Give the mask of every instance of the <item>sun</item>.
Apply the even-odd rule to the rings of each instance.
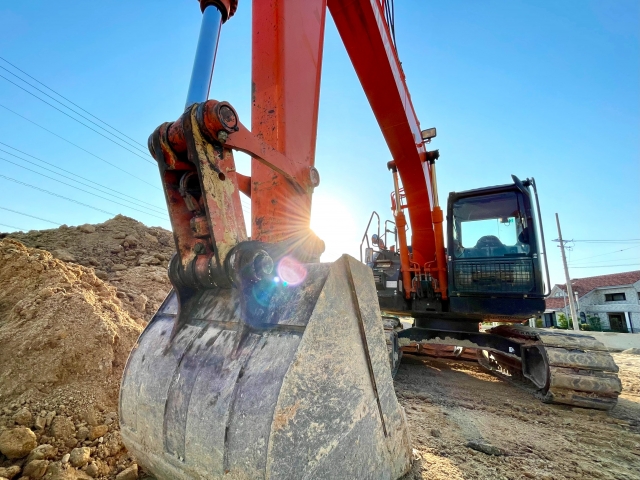
[[[339,258],[342,254],[346,253],[358,257],[357,247],[359,243],[357,226],[359,225],[351,215],[348,207],[335,197],[325,193],[315,193],[313,199],[310,225],[315,234],[325,242],[326,249],[321,258],[322,262],[332,262]]]

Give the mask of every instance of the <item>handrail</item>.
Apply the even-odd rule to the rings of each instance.
[[[394,221],[389,220],[385,220],[384,227],[384,243],[387,248],[388,248],[387,237],[387,233],[394,233],[394,244],[396,251],[397,249],[397,229],[395,226],[396,225]],[[393,232],[387,228],[387,227],[388,222],[394,225],[394,229]]]
[[[363,236],[360,246],[360,262],[364,261],[363,260],[362,249],[366,239],[367,248],[371,248],[370,247],[368,236],[368,232],[370,227],[371,221],[373,220],[374,214],[377,218],[377,235],[380,239],[380,218],[376,211],[373,211],[371,215]]]

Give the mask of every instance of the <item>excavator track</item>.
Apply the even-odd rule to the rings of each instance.
[[[478,362],[504,379],[518,383],[525,379],[535,386],[536,395],[545,403],[555,403],[602,410],[609,410],[616,405],[622,386],[617,374],[618,368],[610,354],[602,343],[588,335],[537,329],[516,325],[501,325],[490,330],[489,333],[502,336],[521,344],[523,361],[519,362],[510,356],[494,352],[478,351]]]

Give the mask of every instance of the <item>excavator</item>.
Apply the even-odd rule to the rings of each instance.
[[[374,211],[369,219],[360,247],[360,259],[372,268],[380,307],[383,315],[392,372],[397,372],[403,353],[474,360],[501,378],[527,387],[545,403],[560,403],[585,408],[608,410],[614,407],[621,390],[616,363],[602,343],[588,335],[523,327],[521,323],[544,312],[545,286],[550,285],[541,216],[535,179],[521,180],[513,174],[511,184],[450,193],[447,205],[447,247],[442,249],[442,213],[437,203],[432,211],[435,218],[437,251],[432,261],[422,264],[407,241],[408,224],[403,209],[413,213],[404,188],[399,187],[397,165],[392,161],[387,165],[393,173],[394,191],[390,194],[394,221],[385,221],[381,235],[379,214]],[[431,172],[435,180],[435,160],[439,158],[439,150],[426,153],[432,164]],[[479,331],[482,322],[495,322],[499,325],[484,332]],[[412,327],[404,329],[398,316],[411,317]],[[435,136],[435,129],[429,129],[422,134],[429,140]],[[378,221],[374,234],[369,235],[374,217]],[[388,233],[393,235],[394,243],[387,248]],[[424,216],[413,215],[420,221]],[[434,179],[433,191],[437,192]]]
[[[537,236],[526,182],[451,195],[448,214],[449,242],[445,250],[435,179],[436,153],[425,150],[430,131],[421,131],[394,44],[393,2],[389,0],[252,0],[252,45],[251,126],[244,126],[232,104],[208,98],[221,29],[238,8],[238,0],[199,0],[202,23],[184,112],[174,121],[161,124],[149,138],[149,151],[158,164],[177,250],[167,269],[173,289],[137,341],[123,373],[119,405],[122,439],[140,465],[159,480],[218,479],[398,479],[411,468],[412,448],[405,414],[395,395],[392,374],[402,348],[442,341],[479,348],[497,369],[520,362],[556,402],[562,394],[576,398],[573,381],[587,379],[597,387],[617,381],[606,353],[596,348],[579,350],[539,333],[513,327],[504,334],[477,332],[478,320],[498,314],[511,319],[542,309]],[[319,262],[325,243],[310,230],[311,199],[320,182],[315,155],[324,31],[328,11],[333,19],[391,153],[395,185],[394,208],[399,247],[397,253],[378,248],[368,265],[346,254],[333,263]],[[492,238],[471,246],[465,224],[496,217],[503,224],[516,229],[521,244],[499,258],[479,254],[502,249]],[[404,331],[385,330],[381,308],[414,315],[417,325]],[[249,176],[236,171],[234,150],[252,158]],[[247,232],[239,195],[251,199],[251,232]],[[606,395],[589,392],[584,402],[605,402]],[[382,260],[400,261],[396,279]],[[594,359],[587,368],[573,368],[583,355]],[[411,245],[408,241],[404,209],[410,216]],[[506,284],[505,291],[486,290]]]

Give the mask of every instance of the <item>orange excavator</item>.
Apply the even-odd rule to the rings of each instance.
[[[514,327],[506,335],[477,333],[477,321],[500,311],[510,318],[542,307],[534,221],[524,181],[496,192],[474,191],[452,197],[450,225],[488,219],[486,211],[499,212],[502,224],[512,222],[530,250],[502,260],[498,276],[493,266],[484,270],[471,250],[500,249],[492,238],[469,248],[466,229],[452,231],[445,251],[442,210],[438,207],[434,164],[437,154],[424,148],[430,132],[420,130],[394,44],[392,0],[253,0],[252,5],[252,128],[245,127],[230,103],[208,99],[220,31],[237,9],[237,0],[200,0],[202,24],[184,113],[177,120],[160,125],[149,138],[149,149],[158,164],[177,249],[168,270],[172,291],[140,337],[125,367],[120,394],[120,423],[124,443],[141,465],[158,479],[253,479],[400,478],[411,466],[411,442],[404,413],[395,395],[392,374],[402,348],[442,341],[483,347],[487,362],[502,368],[524,362],[530,375],[552,396],[558,390],[549,369],[571,370],[552,363],[568,358],[563,350],[550,355],[546,338]],[[347,255],[332,263],[319,263],[325,244],[309,229],[312,193],[321,181],[314,163],[325,21],[329,10],[391,152],[398,249],[372,251],[369,266]],[[414,314],[421,323],[408,330],[385,332],[380,308]],[[508,299],[475,287],[493,282],[533,286],[539,290],[520,290]],[[252,156],[250,176],[237,173],[232,152],[240,151]],[[251,198],[251,233],[247,234],[239,195]],[[384,256],[399,263],[396,280],[384,278]],[[408,210],[412,240],[409,246],[402,218]],[[598,378],[610,380],[603,353]],[[573,375],[592,379],[591,370]],[[455,256],[460,249],[471,256]]]

